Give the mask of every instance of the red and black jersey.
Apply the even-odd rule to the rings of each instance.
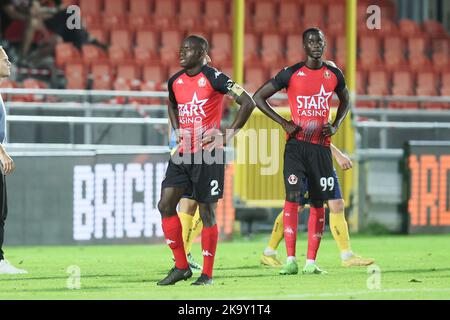
[[[195,152],[201,150],[201,141],[203,133],[208,130],[214,128],[219,129],[222,116],[222,110],[223,96],[233,87],[234,83],[229,77],[216,69],[205,64],[197,75],[191,76],[187,75],[186,70],[181,70],[169,79],[168,84],[169,97],[170,101],[178,106],[178,113],[179,123],[183,136],[183,145],[187,147],[190,142],[190,152]],[[184,148],[180,146],[179,152],[183,152]]]
[[[329,146],[332,138],[323,136],[321,132],[324,125],[328,123],[333,92],[339,92],[345,88],[345,81],[341,70],[325,62],[319,69],[311,69],[306,66],[304,61],[289,67],[285,68],[278,73],[271,81],[275,88],[279,90],[286,88],[290,107],[292,120],[303,129],[296,135],[296,139],[315,144],[320,144],[325,146]]]

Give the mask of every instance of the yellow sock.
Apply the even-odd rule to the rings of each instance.
[[[345,219],[344,211],[336,213],[330,213],[330,228],[333,236],[341,252],[350,251],[349,235],[347,223]]]
[[[190,238],[191,238],[192,228],[193,216],[190,215],[179,211],[178,215],[180,219],[182,227],[182,236],[185,249],[186,251],[187,244]],[[185,252],[188,253],[188,251]]]
[[[268,247],[273,250],[277,250],[279,244],[283,238],[284,237],[283,222],[283,212],[282,210],[275,220],[273,228],[269,242]]]
[[[198,207],[193,217],[191,229],[191,231],[188,238],[186,239],[185,244],[185,250],[188,254],[191,250],[192,244],[193,242],[201,232],[203,227],[203,223],[200,217],[199,211]]]

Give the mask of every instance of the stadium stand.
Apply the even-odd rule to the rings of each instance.
[[[229,1],[215,0],[64,0],[65,5],[74,4],[80,5],[83,13],[83,20],[90,34],[100,41],[109,43],[111,47],[106,52],[97,46],[87,44],[79,51],[69,43],[58,43],[55,50],[55,65],[66,74],[68,88],[125,88],[122,77],[117,81],[119,67],[125,64],[127,70],[143,70],[133,75],[141,84],[131,87],[142,90],[150,88],[163,89],[163,84],[173,71],[178,69],[178,50],[180,42],[189,33],[200,33],[210,41],[213,64],[220,68],[230,68],[232,64],[232,21],[233,9]],[[377,1],[383,12],[382,29],[369,31],[364,22],[369,1],[358,1],[358,74],[357,93],[391,95],[441,95],[448,94],[448,84],[440,81],[449,69],[450,37],[441,23],[430,19],[421,24],[409,19],[397,20],[397,8],[392,0]],[[246,69],[244,73],[259,84],[260,75],[266,75],[287,65],[291,65],[304,58],[304,54],[301,45],[301,32],[306,27],[317,26],[323,29],[327,38],[326,59],[334,60],[341,69],[345,71],[345,0],[322,1],[286,0],[281,1],[263,0],[248,0],[246,4],[247,11],[244,61]],[[245,78],[245,83],[256,89],[256,84]],[[426,79],[433,79],[429,86]],[[262,68],[258,73],[254,68]],[[103,77],[99,70],[105,71]]]

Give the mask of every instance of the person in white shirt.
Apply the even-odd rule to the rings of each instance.
[[[6,151],[4,145],[6,141],[6,113],[4,103],[0,94],[0,163],[1,167],[0,182],[0,274],[26,274],[27,271],[14,267],[9,261],[5,259],[2,247],[4,239],[4,227],[7,214],[7,202],[6,183],[5,176],[14,171],[15,165],[13,161]],[[11,64],[7,55],[3,48],[0,45],[0,80],[10,76],[10,70]]]

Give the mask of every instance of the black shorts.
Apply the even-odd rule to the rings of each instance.
[[[292,138],[287,141],[284,156],[284,168],[283,173],[286,193],[294,191],[298,191],[302,194],[309,190],[309,198],[315,200],[324,200],[333,199],[335,192],[336,185],[334,181],[334,172],[332,160],[331,148],[298,140]],[[308,190],[305,190],[305,178],[308,182]]]
[[[195,154],[191,154],[191,162],[178,164],[174,162],[172,156],[167,167],[166,174],[161,186],[162,189],[169,187],[184,188],[185,190],[185,196],[190,195],[192,196],[188,197],[201,203],[211,203],[216,202],[223,197],[224,183],[224,176],[225,162],[213,163],[209,164],[204,162],[200,163],[194,163]],[[213,157],[216,152],[223,152],[223,150],[213,150]]]

